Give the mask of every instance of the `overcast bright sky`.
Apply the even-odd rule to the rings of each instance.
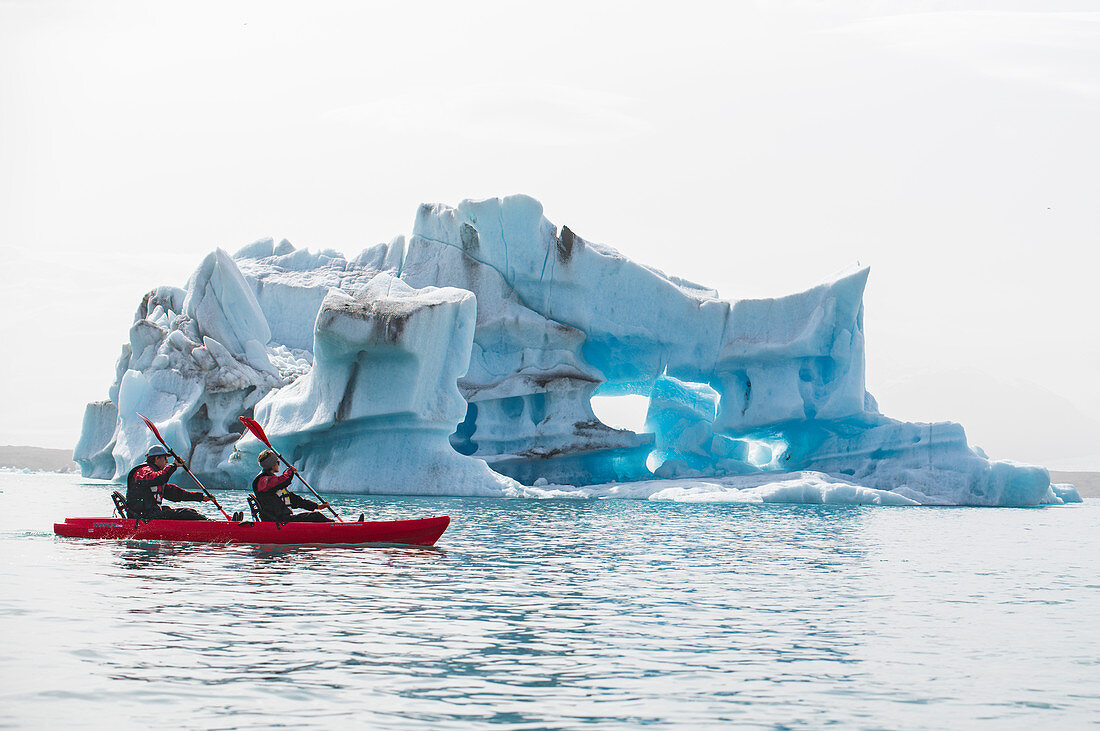
[[[206,253],[219,246],[232,251],[262,236],[288,237],[296,246],[356,252],[410,230],[417,205],[523,192],[542,200],[548,219],[662,270],[716,287],[727,299],[772,296],[803,289],[857,261],[872,268],[865,300],[869,388],[888,415],[913,420],[957,420],[990,455],[1065,468],[1100,468],[1100,295],[1100,15],[1085,2],[797,2],[640,4],[595,2],[181,3],[0,1],[0,335],[8,350],[0,361],[0,443],[72,448],[87,401],[106,398],[116,359],[142,295],[157,284],[182,285]]]

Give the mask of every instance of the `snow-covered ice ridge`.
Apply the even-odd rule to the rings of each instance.
[[[205,483],[247,489],[263,445],[242,429],[237,416],[255,416],[277,448],[329,493],[622,497],[678,500],[836,502],[888,504],[1037,505],[1080,500],[1072,486],[1051,485],[1045,468],[987,459],[955,423],[906,423],[883,416],[865,387],[862,297],[869,269],[857,269],[799,294],[761,300],[724,300],[714,291],[637,263],[548,221],[538,201],[521,196],[420,207],[411,235],[369,248],[351,260],[333,250],[314,252],[265,238],[231,255],[219,249],[206,256],[183,289],[161,285],[142,298],[121,354],[108,400],[88,405],[75,457],[84,476],[121,480],[154,439],[135,414],[150,416]],[[592,395],[647,395],[650,403],[644,434],[608,427],[593,414]]]

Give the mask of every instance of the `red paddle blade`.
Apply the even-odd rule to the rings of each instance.
[[[137,415],[147,426],[161,443],[164,444],[164,441],[159,432],[157,428],[151,420],[137,412]]]
[[[262,427],[253,419],[240,415],[239,420],[249,431],[266,445],[270,447],[270,443]]]

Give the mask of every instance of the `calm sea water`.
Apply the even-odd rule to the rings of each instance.
[[[0,724],[19,726],[137,727],[622,728],[649,725],[688,728],[714,726],[918,728],[969,727],[1078,727],[1100,723],[1100,504],[1030,509],[905,508],[791,505],[684,504],[621,500],[514,500],[435,498],[355,498],[339,501],[352,512],[386,519],[449,513],[453,524],[435,549],[268,547],[103,542],[55,538],[51,523],[66,516],[108,515],[110,487],[73,477],[0,473]],[[243,508],[243,493],[227,493],[223,503]]]

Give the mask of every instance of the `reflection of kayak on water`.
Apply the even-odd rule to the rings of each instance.
[[[223,543],[283,544],[398,544],[432,546],[449,526],[450,516],[437,516],[428,518],[388,521],[336,523],[286,523],[242,521],[151,520],[146,522],[117,518],[67,518],[64,523],[54,523],[54,533],[60,536],[100,539],[118,539]]]

